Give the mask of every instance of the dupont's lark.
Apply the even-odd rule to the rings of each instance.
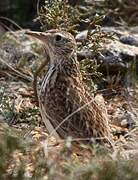
[[[104,138],[110,138],[110,131],[108,123],[108,117],[97,104],[92,96],[91,97],[85,87],[84,83],[82,80],[82,76],[80,72],[79,63],[77,62],[76,49],[76,43],[74,37],[69,33],[63,31],[55,30],[50,30],[45,33],[43,32],[36,32],[28,31],[27,34],[33,36],[37,38],[43,42],[44,48],[50,59],[48,71],[43,80],[39,96],[39,102],[41,113],[42,118],[46,126],[48,131],[57,137],[63,138],[67,138],[69,135],[73,138],[88,139],[92,138],[101,139],[102,142]]]

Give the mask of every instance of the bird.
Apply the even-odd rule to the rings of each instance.
[[[79,63],[77,59],[77,44],[73,35],[68,32],[56,29],[52,29],[45,32],[26,31],[26,34],[38,39],[42,42],[45,53],[49,55],[49,61],[48,70],[43,79],[39,94],[39,100],[40,112],[45,125],[50,135],[52,135],[59,139],[66,139],[70,137],[75,140],[81,140],[85,142],[91,142],[91,140],[96,140],[96,142],[104,142],[111,139],[111,133],[110,129],[108,116],[104,113],[102,109],[95,100],[93,96],[89,92],[87,85],[84,83],[82,73],[81,75],[80,67]]]

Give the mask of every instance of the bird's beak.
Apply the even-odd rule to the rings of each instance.
[[[49,33],[42,32],[30,31],[25,31],[25,34],[30,35],[40,40],[45,43],[46,43],[47,39],[48,41]]]

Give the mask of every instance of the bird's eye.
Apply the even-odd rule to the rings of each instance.
[[[55,39],[56,41],[57,42],[62,40],[62,37],[60,35],[56,35]]]

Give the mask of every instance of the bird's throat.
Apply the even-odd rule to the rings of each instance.
[[[53,68],[54,69],[61,75],[66,76],[79,76],[80,74],[80,69],[79,64],[77,60],[76,54],[74,53],[71,54],[67,56],[63,56],[55,55],[50,57],[50,61],[49,70],[50,72]]]

